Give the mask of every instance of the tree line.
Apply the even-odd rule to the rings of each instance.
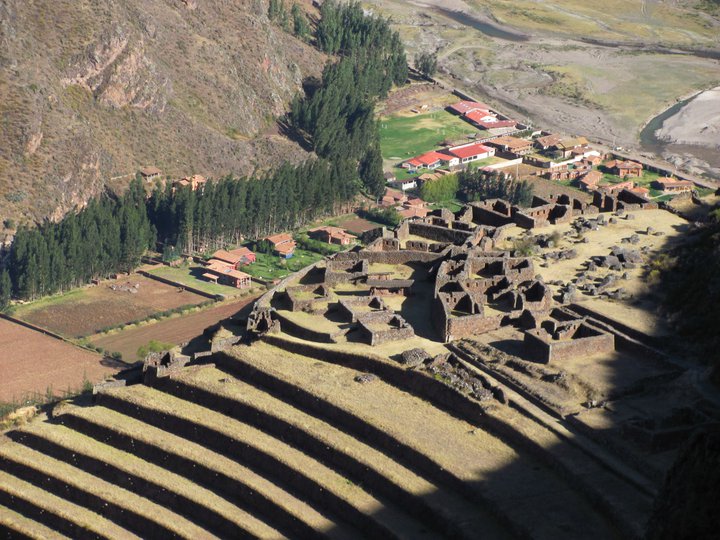
[[[293,101],[287,120],[290,127],[314,149],[319,157],[296,166],[285,164],[271,172],[248,178],[227,177],[196,190],[168,185],[155,189],[148,198],[141,180],[136,179],[122,198],[105,194],[79,212],[69,214],[58,223],[43,223],[34,228],[21,228],[16,234],[5,271],[0,272],[0,309],[6,308],[10,295],[22,299],[31,299],[69,289],[115,272],[130,271],[138,265],[144,252],[157,241],[185,252],[201,252],[301,226],[320,216],[346,209],[361,189],[378,197],[384,188],[378,131],[374,116],[375,100],[387,95],[392,85],[404,83],[407,77],[407,62],[399,35],[391,30],[387,20],[366,16],[358,3],[342,4],[330,0],[323,4],[316,36],[318,47],[325,52],[340,55],[340,61],[330,61],[323,72],[322,80]],[[272,17],[283,23],[285,8],[281,0],[272,4]]]
[[[135,179],[122,197],[104,196],[90,201],[84,209],[77,213],[71,213],[58,223],[47,222],[34,227],[21,227],[17,232],[10,251],[8,267],[0,277],[0,308],[6,307],[10,294],[21,299],[31,299],[80,286],[95,278],[117,272],[129,271],[136,267],[145,251],[154,244],[156,232],[147,215],[145,191],[141,180]]]

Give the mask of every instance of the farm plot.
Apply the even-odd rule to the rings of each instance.
[[[94,287],[87,287],[63,295],[40,300],[18,308],[15,314],[18,318],[69,337],[83,337],[113,326],[143,319],[156,313],[204,302],[208,298],[135,274],[117,280],[105,281]]]
[[[124,361],[131,362],[137,360],[137,350],[151,341],[156,341],[178,345],[189,341],[202,333],[204,329],[230,317],[257,299],[257,294],[242,299],[224,302],[216,306],[193,313],[141,326],[124,329],[114,333],[92,336],[88,339],[93,345],[101,347],[107,351],[120,353]]]
[[[57,395],[69,390],[74,391],[79,390],[85,380],[95,382],[117,371],[124,366],[105,361],[98,355],[5,319],[0,320],[0,401],[17,402],[39,394],[46,395],[49,391]]]

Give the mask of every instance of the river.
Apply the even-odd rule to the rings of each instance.
[[[473,28],[490,37],[508,41],[519,42],[529,41],[529,36],[524,34],[504,29],[495,24],[461,11],[452,10],[441,7],[433,6],[433,10],[459,23]]]

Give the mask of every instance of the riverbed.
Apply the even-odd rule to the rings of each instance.
[[[716,177],[720,177],[720,87],[716,87],[676,103],[647,123],[639,135],[643,149],[664,157],[677,165],[693,168]]]

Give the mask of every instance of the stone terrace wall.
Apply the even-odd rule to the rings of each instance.
[[[435,261],[443,257],[443,253],[437,253],[405,250],[403,251],[370,251],[348,252],[342,252],[337,254],[334,260],[366,260],[370,263],[379,263],[397,265],[415,262],[426,263]]]
[[[473,234],[466,230],[461,230],[451,229],[437,225],[433,225],[416,221],[412,221],[409,226],[410,234],[422,237],[437,242],[446,242],[456,244],[462,244]]]

